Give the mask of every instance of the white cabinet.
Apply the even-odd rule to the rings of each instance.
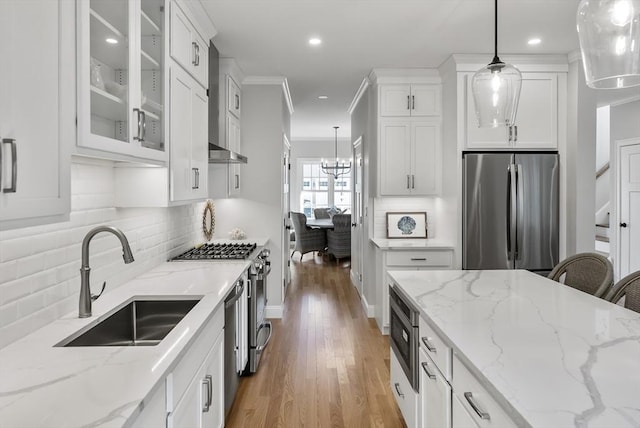
[[[379,192],[380,196],[405,195],[437,195],[440,190],[441,162],[441,137],[440,124],[426,121],[415,121],[411,119],[382,119],[380,123],[379,178]]]
[[[488,128],[478,128],[475,112],[475,106],[471,89],[471,74],[465,75],[466,85],[466,147],[470,149],[498,148],[513,149],[556,149],[558,145],[558,131],[559,85],[562,80],[558,79],[558,73],[522,73],[522,85],[516,118],[516,124],[510,127]]]
[[[158,161],[166,161],[164,108],[165,104],[166,74],[164,55],[164,47],[166,39],[165,0],[78,0],[77,4],[78,54],[78,146],[84,149],[99,150],[102,156],[109,158],[113,154]]]
[[[479,428],[479,426],[474,420],[472,416],[466,410],[458,397],[454,395],[452,398],[452,426],[456,428]]]
[[[394,397],[401,411],[407,427],[416,427],[418,422],[418,393],[414,391],[397,358],[393,350],[390,350],[390,386]]]
[[[419,426],[427,428],[451,428],[451,400],[452,394],[450,385],[440,372],[436,364],[422,350],[420,353],[420,381],[419,417],[420,421]]]
[[[379,87],[380,116],[386,117],[433,116],[441,116],[441,90],[440,85],[412,84],[386,84]]]
[[[454,411],[452,425],[455,428],[466,427],[470,426],[484,428],[495,427],[506,428],[517,427],[517,425],[507,414],[502,408],[455,354],[453,360],[453,382],[452,382],[454,398],[459,401],[456,405],[462,407]]]
[[[0,4],[0,57],[2,61],[0,74],[0,230],[66,220],[70,209],[70,154],[75,135],[74,67],[75,63],[75,5],[70,2],[44,2],[36,4],[19,0],[2,0]]]
[[[208,142],[207,135],[208,100],[205,90],[188,74],[180,66],[172,66],[170,73],[170,104],[171,132],[170,183],[171,201],[185,201],[199,199],[207,198],[208,150]]]
[[[240,119],[228,113],[227,118],[227,124],[226,128],[227,132],[227,137],[228,149],[237,153],[241,153],[241,130]],[[228,175],[229,173],[228,182],[228,196],[239,196],[241,192],[241,180],[242,164],[232,163],[228,165]]]
[[[170,47],[171,57],[178,63],[204,87],[208,87],[208,44],[196,27],[181,8],[176,1],[171,1],[171,24]]]
[[[453,264],[453,249],[423,249],[409,250],[387,249],[377,249],[376,254],[376,267],[377,265],[376,277],[378,282],[377,287],[377,300],[379,310],[376,311],[376,320],[380,329],[384,334],[388,334],[389,324],[389,295],[388,290],[392,281],[387,272],[390,270],[418,270],[441,269],[451,269]]]
[[[166,425],[166,419],[167,415],[166,410],[166,389],[164,381],[161,386],[157,387],[156,391],[152,394],[150,398],[144,400],[141,413],[137,416],[132,425],[132,428],[140,428],[163,427]]]
[[[227,76],[227,108],[230,113],[233,114],[236,118],[240,119],[241,115],[241,90],[239,86],[231,76]]]

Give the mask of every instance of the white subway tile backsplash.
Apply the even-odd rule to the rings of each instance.
[[[3,231],[0,237],[0,348],[68,313],[77,309],[80,285],[81,243],[87,232],[96,226],[106,224],[120,228],[128,238],[136,261],[126,266],[123,262],[120,241],[110,234],[99,234],[91,241],[90,256],[92,291],[97,294],[103,282],[107,280],[107,291],[119,286],[201,241],[195,205],[166,208],[114,208],[114,165],[110,162],[74,158],[71,169],[72,182],[71,213],[67,222],[8,231]]]

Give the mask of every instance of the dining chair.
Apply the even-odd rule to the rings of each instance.
[[[314,217],[317,219],[329,219],[330,217],[329,210],[326,208],[315,208],[314,211]]]
[[[611,289],[607,295],[606,299],[613,303],[617,303],[621,298],[625,297],[624,307],[634,311],[640,313],[640,270],[626,276],[617,282]]]
[[[327,230],[327,252],[335,257],[338,262],[340,258],[351,257],[351,214],[334,214],[332,220],[334,227]]]
[[[291,219],[294,227],[295,235],[295,247],[291,254],[292,257],[296,251],[300,252],[300,260],[302,260],[303,255],[308,252],[315,251],[321,251],[325,249],[327,245],[326,229],[316,229],[308,227],[306,223],[307,219],[304,214],[296,212],[291,212]]]
[[[548,278],[561,283],[564,275],[564,284],[597,297],[603,298],[612,286],[613,282],[613,267],[610,261],[605,257],[596,253],[579,253],[567,258],[554,267]]]

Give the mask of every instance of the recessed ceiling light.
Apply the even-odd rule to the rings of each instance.
[[[118,40],[114,38],[107,38],[105,41],[110,44],[117,44],[118,42]]]
[[[318,95],[318,99],[324,100],[329,98],[327,97],[329,96],[324,95],[320,95],[319,97]]]
[[[320,45],[322,42],[320,38],[312,38],[310,39],[309,40],[309,44],[312,45]]]
[[[541,43],[541,39],[539,38],[532,38],[528,40],[528,44],[531,45],[537,45]]]

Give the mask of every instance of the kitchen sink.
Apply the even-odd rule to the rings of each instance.
[[[160,343],[163,339],[187,314],[198,302],[200,298],[194,299],[177,299],[173,300],[163,299],[135,299],[116,309],[109,314],[101,321],[77,332],[55,345],[57,347],[119,346],[154,346]]]

